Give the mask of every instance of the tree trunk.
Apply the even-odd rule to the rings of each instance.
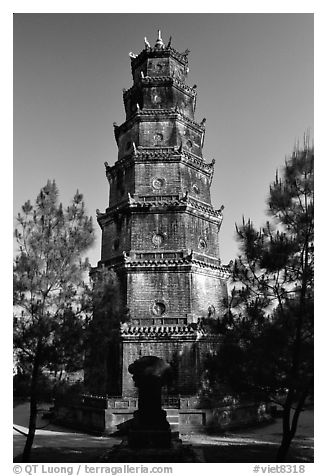
[[[38,377],[40,365],[40,359],[41,347],[39,342],[37,348],[33,368],[31,385],[30,398],[30,410],[29,425],[29,429],[23,453],[22,460],[25,463],[30,461],[30,456],[35,434],[36,427],[37,413],[37,389]]]
[[[283,432],[283,436],[281,444],[278,449],[277,453],[276,462],[285,462],[286,457],[288,453],[292,440],[293,436],[292,438],[290,431],[285,434]]]
[[[291,410],[293,401],[294,389],[290,388],[288,392],[284,406],[282,423],[283,429],[283,434],[281,444],[278,450],[276,458],[276,462],[283,462],[285,459],[289,449],[291,441],[290,435],[291,429],[290,431]]]
[[[283,434],[282,441],[277,453],[276,462],[284,462],[290,448],[291,444],[296,432],[298,423],[299,416],[303,408],[306,399],[310,390],[310,388],[313,383],[313,379],[312,377],[304,389],[299,399],[295,409],[293,417],[291,419],[292,397],[288,400],[287,396],[283,413]]]

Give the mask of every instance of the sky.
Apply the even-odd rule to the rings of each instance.
[[[132,87],[129,52],[140,53],[144,46],[144,36],[154,45],[159,28],[166,43],[172,35],[172,46],[180,52],[190,48],[188,85],[197,84],[197,98],[196,121],[207,119],[203,153],[207,162],[216,161],[211,193],[214,209],[224,205],[224,218],[220,233],[220,250],[222,263],[226,264],[238,255],[238,245],[235,238],[235,224],[249,217],[258,228],[267,220],[266,199],[277,168],[281,167],[297,141],[301,142],[306,131],[313,135],[313,13],[249,13],[113,14],[32,14],[14,14],[13,44],[14,180],[14,216],[18,213],[21,205],[28,199],[34,200],[40,189],[48,179],[55,179],[59,188],[61,201],[67,206],[77,189],[83,193],[88,213],[94,217],[98,240],[88,254],[93,267],[100,259],[101,233],[95,219],[95,209],[103,211],[108,207],[109,185],[105,176],[104,161],[112,165],[118,158],[112,123],[122,124],[125,120],[121,89]]]

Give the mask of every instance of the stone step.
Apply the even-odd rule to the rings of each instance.
[[[168,417],[169,414],[170,416],[175,415],[179,415],[179,409],[171,408],[167,408],[163,407],[163,408],[166,412]]]
[[[165,412],[166,410],[166,417],[169,424],[172,432],[178,432],[179,430],[179,411],[178,409],[164,408]]]

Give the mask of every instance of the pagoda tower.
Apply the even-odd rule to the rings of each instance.
[[[171,396],[196,395],[201,385],[204,358],[217,346],[220,336],[202,323],[216,322],[222,314],[222,300],[226,295],[226,280],[229,275],[228,267],[221,264],[219,253],[219,232],[223,217],[221,209],[214,209],[211,202],[210,189],[214,171],[214,160],[207,162],[202,155],[205,132],[205,118],[200,123],[195,120],[197,93],[196,86],[191,87],[186,83],[188,74],[188,49],[181,54],[171,47],[171,40],[165,45],[159,32],[155,45],[151,46],[145,37],[145,46],[139,55],[130,54],[133,83],[131,88],[122,92],[126,118],[121,125],[114,124],[114,134],[118,149],[118,159],[113,166],[105,164],[107,178],[110,186],[109,205],[103,213],[97,212],[97,219],[102,231],[101,259],[93,272],[105,267],[113,270],[118,278],[119,318],[110,338],[102,393],[125,397],[137,395],[128,366],[143,355],[152,355],[162,358],[171,364],[175,371],[175,379],[168,392]]]

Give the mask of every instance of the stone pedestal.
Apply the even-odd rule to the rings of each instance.
[[[135,449],[138,448],[167,448],[171,447],[171,433],[170,429],[166,430],[150,430],[152,431],[140,430],[141,429],[135,430],[131,429],[128,434],[128,446]]]
[[[139,359],[129,366],[129,372],[133,374],[133,379],[139,391],[139,409],[135,412],[131,427],[128,433],[128,446],[131,448],[167,448],[171,446],[171,432],[169,424],[166,417],[166,413],[161,407],[161,389],[163,385],[166,385],[171,377],[171,369],[169,364],[154,356],[146,356]]]

